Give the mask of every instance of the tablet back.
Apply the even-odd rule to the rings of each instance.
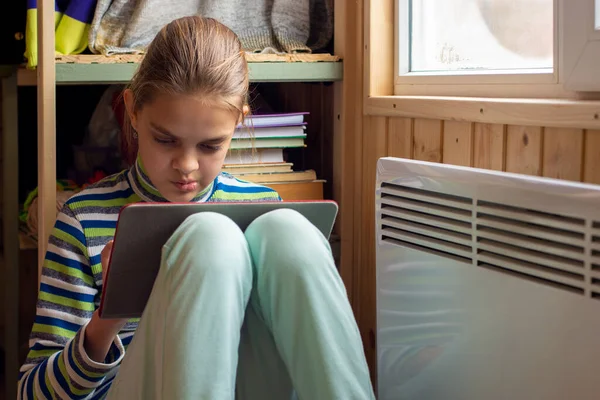
[[[110,263],[104,285],[100,314],[101,318],[136,318],[141,316],[150,294],[160,266],[162,247],[178,227],[188,216],[200,212],[214,212],[229,216],[243,231],[257,217],[274,209],[289,208],[298,211],[317,227],[325,237],[329,238],[339,208],[335,202],[327,201],[311,202],[228,203],[194,203],[186,204],[152,203],[136,203],[123,208],[119,216]]]

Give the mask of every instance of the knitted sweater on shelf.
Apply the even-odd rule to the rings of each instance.
[[[270,53],[277,52],[295,53],[300,52],[310,52],[324,47],[332,37],[332,0],[184,0],[166,3],[160,0],[140,0],[136,1],[116,0],[99,0],[89,34],[89,46],[92,52],[105,54],[134,53],[143,53],[160,29],[172,20],[185,16],[198,15],[215,18],[230,28],[239,36],[245,51]]]

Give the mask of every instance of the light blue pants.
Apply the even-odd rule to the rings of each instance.
[[[156,399],[240,399],[247,400],[292,399],[295,393],[301,400],[374,399],[371,383],[360,336],[343,284],[336,269],[327,240],[308,220],[295,211],[283,209],[260,216],[243,232],[227,217],[214,213],[200,213],[188,218],[176,231],[164,247],[161,267],[141,321],[108,395],[109,399],[145,400]]]

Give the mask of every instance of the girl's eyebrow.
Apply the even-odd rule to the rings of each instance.
[[[156,131],[160,133],[173,139],[177,139],[179,138],[175,135],[171,133],[166,129],[152,122],[150,122],[151,127]]]

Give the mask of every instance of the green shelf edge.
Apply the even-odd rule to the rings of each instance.
[[[343,77],[343,62],[249,62],[250,82],[326,82],[341,81]],[[129,81],[138,67],[138,63],[94,64],[58,63],[56,67],[56,85],[95,84],[110,84],[125,83]],[[35,71],[21,71],[27,74],[35,75]],[[27,80],[32,83],[36,80]]]

